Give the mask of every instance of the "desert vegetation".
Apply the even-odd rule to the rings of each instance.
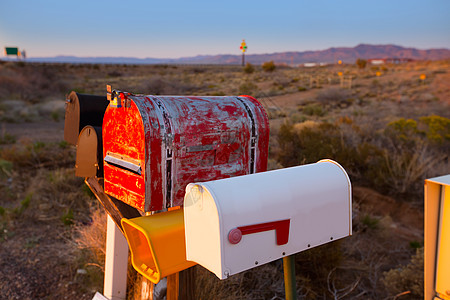
[[[317,66],[312,68],[280,66],[268,61],[262,65],[230,66],[43,64],[20,62],[0,62],[0,294],[0,298],[13,299],[49,298],[91,299],[96,290],[102,291],[104,260],[105,214],[81,178],[74,177],[74,148],[62,140],[65,95],[72,90],[83,93],[104,95],[106,83],[116,89],[145,94],[210,95],[251,95],[259,99],[266,109],[271,125],[269,168],[273,169],[309,163],[328,157],[337,161],[349,172],[353,187],[353,236],[296,255],[297,290],[300,299],[423,299],[423,179],[449,173],[450,133],[450,61],[422,61],[395,65],[372,66],[367,64]],[[197,275],[196,289],[200,299],[284,299],[282,262],[276,261],[221,281],[200,266],[195,267]],[[128,297],[132,300],[138,293],[132,286],[140,278],[130,268]],[[342,78],[351,80],[351,86],[343,83]]]

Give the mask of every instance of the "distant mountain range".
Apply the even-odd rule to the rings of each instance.
[[[297,52],[284,52],[268,54],[246,54],[246,61],[255,64],[260,64],[267,61],[273,61],[278,64],[283,64],[294,65],[306,63],[333,63],[341,60],[346,63],[354,63],[357,59],[406,58],[416,60],[441,60],[450,58],[450,49],[435,49],[421,50],[414,48],[407,48],[395,45],[377,45],[361,44],[355,47],[346,47],[330,48],[325,50]],[[71,56],[39,57],[27,58],[27,61],[36,62],[82,63],[117,64],[241,64],[241,55],[200,55],[193,57],[185,57],[174,59],[142,58],[124,57],[81,57]]]

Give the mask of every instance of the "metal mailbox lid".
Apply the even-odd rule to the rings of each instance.
[[[103,129],[105,192],[143,211],[156,211],[172,206],[182,205],[186,185],[191,182],[205,181],[242,175],[267,170],[267,162],[269,127],[266,113],[257,100],[249,96],[231,97],[142,96],[129,95],[122,99],[123,107],[108,107],[105,113]],[[141,174],[132,170],[138,168],[142,170]]]
[[[351,188],[350,181],[344,169],[333,161],[326,160],[313,164],[238,177],[188,185],[185,198],[184,213],[187,259],[198,263],[213,272],[221,279],[262,264],[338,239],[351,235],[352,231],[351,210]]]

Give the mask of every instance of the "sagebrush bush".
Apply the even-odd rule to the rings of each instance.
[[[295,254],[296,262],[296,271],[298,275],[298,289],[308,291],[310,295],[306,299],[316,299],[328,293],[327,282],[330,272],[340,266],[343,259],[343,254],[341,248],[341,241],[335,241]]]
[[[104,271],[104,267],[106,240],[106,227],[107,215],[104,209],[98,205],[93,205],[90,210],[90,215],[91,221],[88,225],[82,224],[77,224],[74,230],[75,237],[74,240],[77,245],[78,249],[87,251],[86,254],[88,259],[88,263],[93,263],[97,265]]]
[[[415,195],[419,195],[423,187],[423,180],[428,177],[440,175],[436,166],[448,166],[448,153],[449,144],[446,138],[450,131],[446,126],[448,119],[432,117],[421,118],[420,121],[401,119],[387,124],[384,130],[376,134],[370,133],[354,124],[350,118],[346,117],[333,123],[325,122],[320,122],[310,126],[295,125],[288,123],[282,124],[277,135],[278,147],[276,153],[276,158],[284,167],[316,162],[321,159],[328,158],[338,161],[347,171],[350,175],[352,180],[386,192]],[[419,129],[419,123],[424,123],[423,129]]]
[[[250,74],[254,72],[255,70],[254,66],[250,63],[247,62],[244,68],[243,69],[244,72],[248,74]]]
[[[448,160],[448,155],[450,147],[450,119],[438,116],[427,116],[419,118],[419,121],[401,118],[395,121],[388,123],[384,131],[384,151],[385,163],[382,165],[385,176],[385,184],[390,185],[392,189],[402,193],[409,191],[418,192],[422,189],[422,182],[427,176],[443,175],[441,174],[433,174],[435,166],[445,164]]]
[[[244,83],[242,83],[239,87],[239,91],[237,92],[241,95],[253,95],[257,92],[258,88],[253,82],[249,81]]]
[[[358,58],[356,61],[356,66],[357,64],[358,68],[363,69],[365,68],[367,64],[367,60],[362,59]]]
[[[336,88],[329,88],[321,90],[317,93],[316,100],[323,105],[328,105],[333,106],[338,105],[342,103],[349,104],[351,103],[351,93],[348,89]]]
[[[262,69],[267,72],[273,72],[276,68],[276,66],[273,61],[267,61],[269,62],[264,62],[262,65]]]
[[[91,207],[90,212],[91,222],[86,225],[80,223],[76,225],[73,232],[74,234],[74,241],[78,251],[74,252],[77,257],[77,267],[80,269],[85,270],[86,275],[77,279],[81,282],[82,286],[94,290],[101,290],[103,284],[106,249],[106,225],[107,215],[104,209],[97,204]]]
[[[415,297],[418,299],[423,299],[424,293],[424,274],[423,270],[424,266],[424,253],[423,248],[419,248],[416,253],[411,259],[410,263],[405,266],[400,266],[397,268],[384,273],[384,277],[383,281],[387,289],[393,297],[394,296],[409,291],[413,297]]]
[[[326,113],[326,112],[322,105],[317,103],[306,104],[302,109],[302,112],[307,115],[310,116],[318,116],[320,117],[325,115]]]
[[[428,140],[429,140],[440,145],[449,144],[450,142],[450,119],[439,116],[433,115],[419,118],[419,127],[424,126],[423,132],[424,132]]]
[[[347,148],[344,142],[341,138],[339,129],[336,125],[329,123],[323,122],[313,127],[305,126],[299,131],[295,130],[293,124],[286,123],[281,126],[278,135],[278,139],[279,149],[277,157],[281,164],[286,167],[302,164],[316,162],[321,159],[328,158],[334,159],[342,162],[346,156],[352,156],[352,148]]]

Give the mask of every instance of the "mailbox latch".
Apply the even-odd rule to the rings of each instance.
[[[275,230],[276,234],[276,239],[277,245],[283,245],[288,243],[289,237],[290,219],[283,220],[263,223],[238,227],[231,230],[228,235],[228,239],[231,244],[238,244],[241,240],[243,235],[257,233],[266,231]]]

